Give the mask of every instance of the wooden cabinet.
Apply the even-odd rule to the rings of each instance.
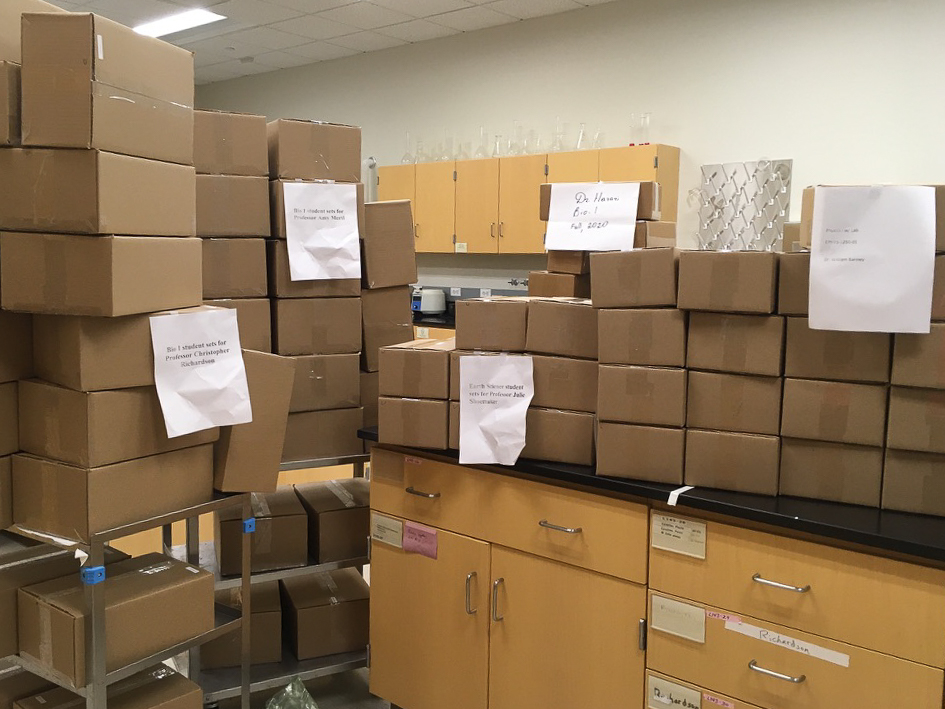
[[[407,199],[414,203],[416,199],[416,164],[403,164],[399,165],[378,167],[378,201],[403,200]]]
[[[499,253],[499,157],[485,159],[456,161],[456,203],[455,228],[456,240],[455,249],[456,253]]]
[[[556,153],[548,154],[548,183],[595,182],[599,180],[599,150],[587,150]]]
[[[499,194],[498,198],[499,214],[499,252],[512,254],[527,253],[544,253],[545,223],[539,219],[540,187],[546,180],[545,172],[548,155],[528,155],[499,158]]]
[[[455,161],[424,163],[415,165],[416,177],[416,194],[414,216],[415,224],[416,247],[418,252],[433,253],[452,253],[454,249],[455,205]]]
[[[661,221],[677,222],[678,213],[679,173],[680,153],[679,148],[660,144],[653,144],[603,149],[599,151],[599,180],[604,181],[657,181],[661,186]]]

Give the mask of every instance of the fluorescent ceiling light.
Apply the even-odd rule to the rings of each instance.
[[[161,37],[227,19],[226,17],[203,9],[194,9],[172,15],[134,27],[134,31],[140,34],[152,37]]]

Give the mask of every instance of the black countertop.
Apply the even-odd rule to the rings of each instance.
[[[414,312],[413,317],[413,324],[420,326],[440,327],[454,329],[455,327],[455,316],[445,313],[436,315]]]

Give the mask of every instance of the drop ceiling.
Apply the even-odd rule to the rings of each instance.
[[[199,5],[225,16],[227,20],[164,38],[194,52],[197,83],[203,84],[273,71],[482,29],[613,1],[609,0],[209,0],[201,3],[197,0],[52,0],[57,4],[70,11],[94,12],[127,25],[133,26]]]

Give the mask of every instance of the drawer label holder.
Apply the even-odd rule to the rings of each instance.
[[[701,709],[701,697],[700,692],[653,675],[649,674],[647,678],[647,709],[663,709],[667,707],[674,707],[678,709]]]
[[[651,528],[651,547],[662,550],[704,560],[706,556],[706,548],[707,530],[706,523],[654,512],[652,516]]]
[[[404,524],[401,520],[376,513],[371,513],[371,540],[382,543],[401,549],[403,548],[403,530]]]
[[[705,644],[705,631],[706,617],[704,608],[654,594],[651,599],[650,625],[652,629],[702,644]]]
[[[848,668],[850,661],[849,655],[781,634],[776,631],[763,628],[742,622],[725,621],[725,629],[771,644],[843,667]]]

